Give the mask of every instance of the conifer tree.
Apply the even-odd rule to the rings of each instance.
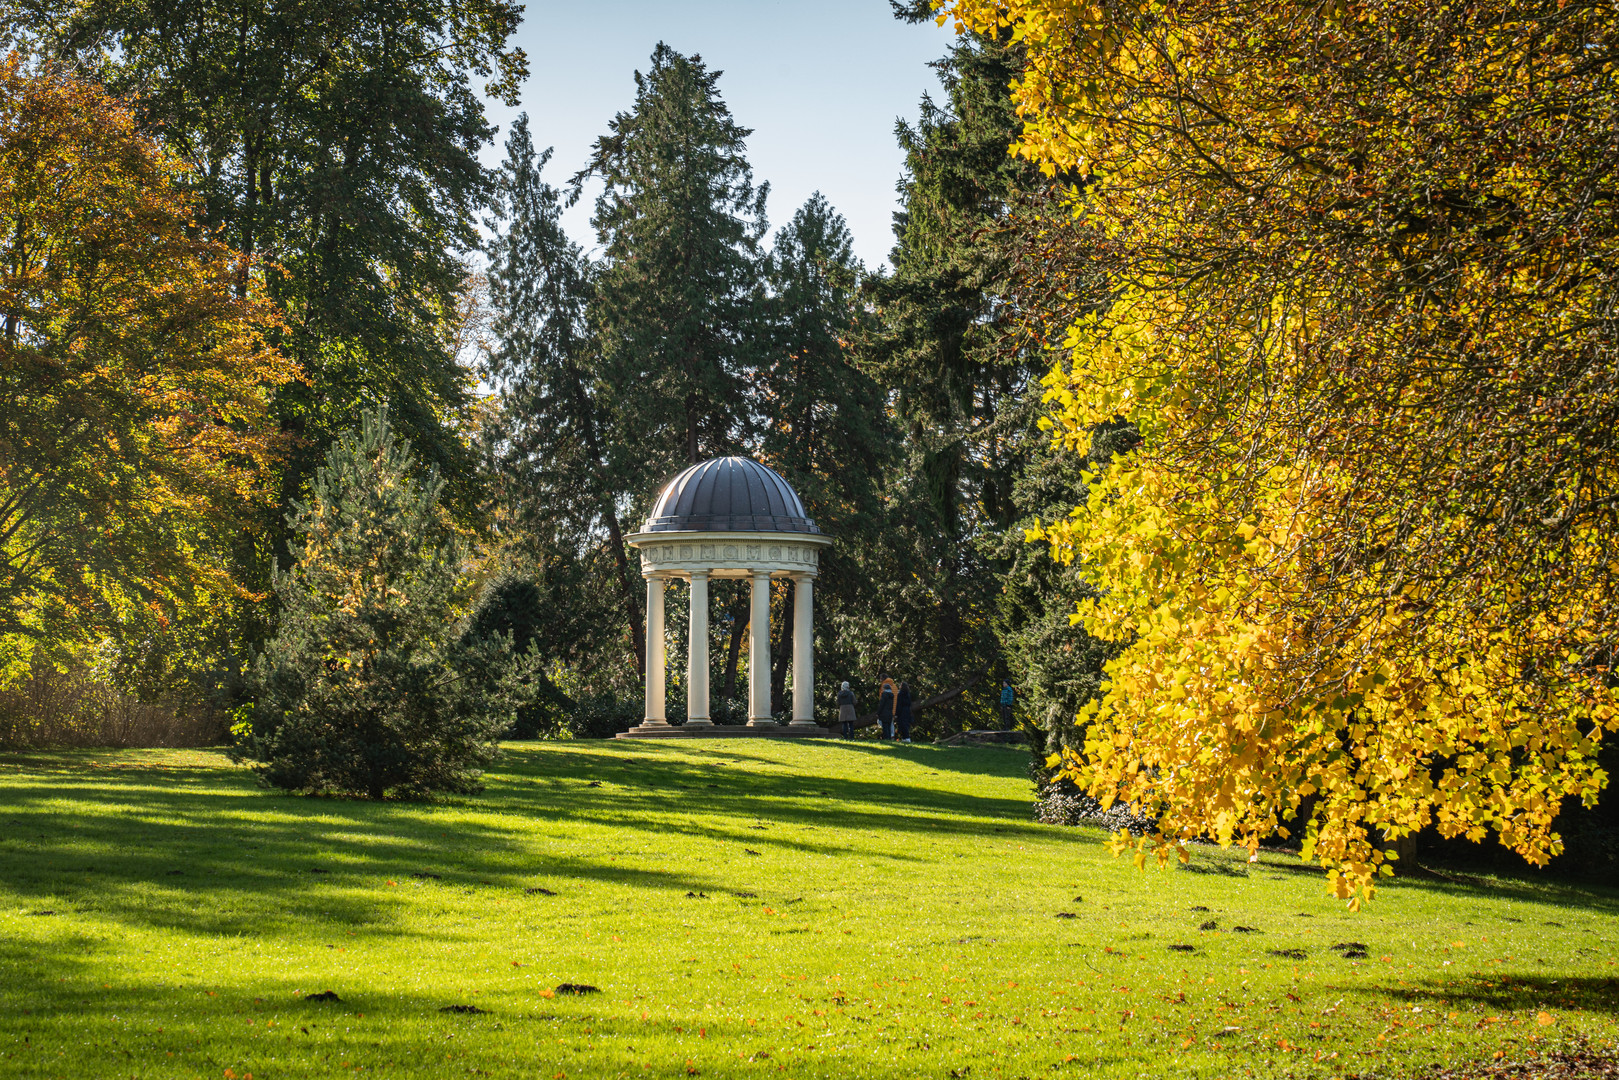
[[[486,431],[488,454],[503,503],[521,535],[523,553],[544,582],[541,592],[551,598],[542,651],[585,668],[609,659],[616,664],[627,655],[640,671],[644,654],[639,577],[630,566],[619,509],[622,496],[631,488],[609,453],[608,435],[614,431],[598,339],[587,319],[597,270],[563,231],[561,194],[542,177],[551,152],[536,153],[525,114],[512,127],[497,184],[501,217],[489,246],[489,297],[494,316],[491,330],[498,343],[488,356],[486,375],[500,393],[500,408]]]
[[[883,409],[883,394],[874,381],[854,365],[849,345],[857,315],[862,268],[854,255],[847,223],[817,191],[776,236],[766,269],[770,292],[768,333],[760,336],[768,349],[753,384],[754,409],[761,420],[756,454],[790,480],[819,526],[840,541],[827,552],[816,587],[822,621],[839,622],[841,612],[869,612],[869,585],[849,552],[865,547],[876,532],[881,515],[878,487],[884,467],[891,461],[896,441]],[[793,593],[783,588],[773,659],[772,694],[779,703],[783,697],[791,637]],[[837,650],[826,652],[828,679],[839,670]]]
[[[1045,184],[1035,169],[1005,152],[1019,127],[1007,87],[1021,60],[1016,46],[988,37],[966,34],[937,65],[946,100],[924,99],[917,124],[898,123],[895,131],[906,158],[890,273],[871,277],[864,291],[875,315],[863,325],[858,344],[861,366],[883,387],[903,439],[902,458],[885,482],[886,524],[861,558],[884,616],[880,633],[852,623],[868,668],[890,667],[915,672],[930,687],[944,689],[1005,671],[1004,654],[992,623],[1009,555],[1001,541],[1020,515],[1011,495],[1033,438],[1043,360],[1026,349],[1008,346],[1012,263],[1003,224],[1012,207]],[[895,5],[898,16],[915,22],[932,15],[924,2]],[[970,698],[956,708],[970,711]]]
[[[604,182],[592,219],[607,258],[592,305],[592,322],[603,339],[606,384],[615,395],[615,427],[610,438],[629,490],[640,492],[666,478],[674,469],[738,447],[748,426],[742,381],[757,361],[754,328],[758,317],[767,184],[755,187],[744,149],[749,130],[736,125],[718,90],[719,71],[709,71],[699,55],[686,57],[660,42],[645,73],[637,72],[634,109],[618,114],[596,144],[588,167],[573,179],[576,193],[592,176]]]
[[[360,429],[341,436],[314,477],[311,494],[289,517],[296,565],[272,578],[281,607],[280,623],[253,671],[257,701],[249,730],[240,731],[237,756],[258,762],[258,773],[272,786],[308,793],[353,793],[375,798],[477,791],[479,773],[497,754],[497,739],[535,692],[536,656],[514,657],[510,638],[472,634],[458,616],[462,549],[450,534],[438,504],[444,486],[431,468],[420,482],[409,446],[394,437],[385,412],[365,412]]]

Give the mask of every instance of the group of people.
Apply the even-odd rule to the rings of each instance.
[[[877,716],[883,740],[911,743],[912,701],[910,688],[903,680],[897,683],[886,675],[882,675],[879,690]],[[856,698],[849,682],[843,681],[838,696],[839,718],[842,736],[852,739],[857,719]]]
[[[885,674],[881,676],[877,714],[882,739],[911,743],[912,701],[910,688],[903,680],[897,684]],[[849,681],[843,681],[837,699],[842,737],[852,738],[857,721],[856,697]],[[1016,694],[1010,680],[1002,679],[999,704],[1003,730],[1012,730]]]

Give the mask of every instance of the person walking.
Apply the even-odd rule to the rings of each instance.
[[[894,737],[894,710],[896,691],[895,683],[884,674],[881,682],[877,715],[882,734],[882,739],[891,741]]]
[[[849,682],[843,681],[837,699],[841,732],[843,738],[853,738],[856,719],[856,698]]]
[[[1013,715],[1015,700],[1015,692],[1009,679],[1003,679],[1000,697],[1000,709],[1002,725],[1002,730],[1009,731],[1013,729]]]
[[[898,685],[895,701],[895,721],[899,740],[905,743],[912,743],[910,735],[912,720],[912,697],[907,682],[901,681]]]

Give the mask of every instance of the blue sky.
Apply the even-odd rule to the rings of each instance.
[[[556,147],[547,176],[559,185],[584,163],[590,143],[605,131],[612,116],[633,104],[633,71],[644,70],[659,40],[684,53],[699,53],[711,69],[721,69],[720,91],[740,125],[754,129],[747,150],[757,181],[770,181],[769,219],[775,229],[817,189],[848,219],[857,255],[870,267],[886,261],[902,159],[892,136],[895,118],[915,119],[923,91],[938,92],[937,75],[927,64],[944,53],[952,35],[932,24],[912,25],[893,19],[887,0],[824,0],[815,4],[777,0],[531,0],[516,41],[528,54],[531,73],[517,111],[493,106],[490,117],[503,127],[489,160],[502,155],[506,122],[519,110],[529,112],[536,145]],[[587,197],[567,215],[568,230],[587,250],[595,247]]]

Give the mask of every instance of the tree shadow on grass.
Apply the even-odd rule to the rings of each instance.
[[[541,754],[510,753],[484,796],[416,803],[288,796],[260,788],[248,770],[226,766],[145,764],[80,751],[9,758],[0,772],[0,880],[31,910],[95,911],[108,920],[216,934],[263,932],[288,923],[325,922],[386,932],[403,903],[388,891],[420,887],[513,893],[538,881],[612,884],[668,892],[722,892],[737,885],[723,877],[736,867],[697,856],[668,869],[613,862],[608,851],[575,856],[546,851],[545,827],[597,824],[726,845],[741,859],[752,851],[921,861],[900,841],[873,852],[869,838],[908,834],[1009,840],[1049,836],[1051,828],[1027,822],[1021,800],[943,792],[897,784],[780,772],[735,778],[733,765],[651,755],[634,761],[549,747]],[[701,815],[682,816],[686,798],[700,801]],[[672,801],[666,788],[686,788]]]
[[[1424,892],[1466,898],[1488,895],[1492,900],[1507,900],[1530,904],[1544,904],[1612,917],[1619,916],[1619,889],[1534,875],[1532,870],[1522,875],[1497,873],[1479,876],[1459,873],[1432,865],[1421,865],[1418,872],[1397,876],[1378,887],[1381,892],[1414,889]]]
[[[623,1048],[603,1039],[646,1036],[648,1027],[624,1006],[646,986],[602,984],[602,993],[587,996],[545,995],[548,983],[517,984],[492,974],[477,996],[423,988],[422,972],[406,968],[388,972],[367,968],[328,977],[289,976],[272,965],[252,964],[206,979],[190,974],[183,956],[140,981],[108,972],[94,949],[57,950],[44,957],[27,942],[0,939],[0,1039],[13,1049],[7,1069],[33,1060],[46,1065],[37,1075],[61,1075],[63,1054],[80,1075],[218,1075],[228,1066],[237,1074],[304,1075],[333,1073],[339,1057],[370,1070],[390,1062],[419,1061],[423,1052],[437,1057],[445,1038],[457,1038],[473,1061],[505,1073],[515,1054],[526,1056],[536,1075],[549,1058],[542,1044],[558,1033],[590,1028],[606,1068]],[[660,1018],[666,1024],[704,1024],[709,1037],[751,1038],[742,1018],[720,1019],[700,999],[683,1002]],[[600,979],[587,961],[568,976],[583,982]],[[449,1009],[476,1003],[483,1015],[457,1015]],[[335,1002],[313,1000],[311,995],[330,990],[339,997]],[[618,1063],[639,1072],[640,1057]],[[455,1072],[475,1072],[462,1061]]]
[[[542,751],[512,752],[503,763],[498,781],[525,780],[539,775],[618,783],[627,789],[675,793],[712,811],[733,808],[751,816],[853,829],[878,826],[900,831],[974,833],[997,830],[1007,835],[1050,836],[1050,828],[1029,820],[1031,800],[969,794],[881,781],[791,773],[749,773],[746,780],[736,779],[730,766],[686,759],[617,761],[594,754],[551,748]],[[524,787],[519,783],[500,792],[545,790]],[[882,807],[881,812],[854,809],[862,804]],[[572,794],[586,800],[591,793],[582,788]],[[747,759],[725,748],[726,756]]]
[[[437,806],[280,796],[253,788],[251,779],[215,773],[208,784],[100,774],[75,784],[53,774],[48,789],[20,793],[16,780],[0,789],[0,880],[27,905],[26,911],[97,912],[101,918],[212,934],[261,933],[287,923],[330,923],[385,932],[404,901],[374,890],[457,887],[522,896],[520,888],[536,880],[598,882],[681,892],[724,888],[711,874],[618,865],[599,858],[536,853],[531,833],[458,814],[452,824]],[[78,795],[79,805],[65,814],[62,803]]]
[[[1440,1006],[1463,1004],[1475,1005],[1495,1013],[1572,1009],[1619,1017],[1619,976],[1538,976],[1504,972],[1497,975],[1476,974],[1454,977],[1444,982],[1431,979],[1400,987],[1378,986],[1348,986],[1341,988],[1347,993],[1393,997],[1402,1001]]]
[[[995,745],[981,746],[937,746],[926,744],[904,744],[857,740],[827,739],[817,744],[831,750],[877,758],[885,757],[936,770],[1028,780],[1030,755],[1027,747]],[[1033,784],[1030,780],[1030,801],[1033,801]]]

